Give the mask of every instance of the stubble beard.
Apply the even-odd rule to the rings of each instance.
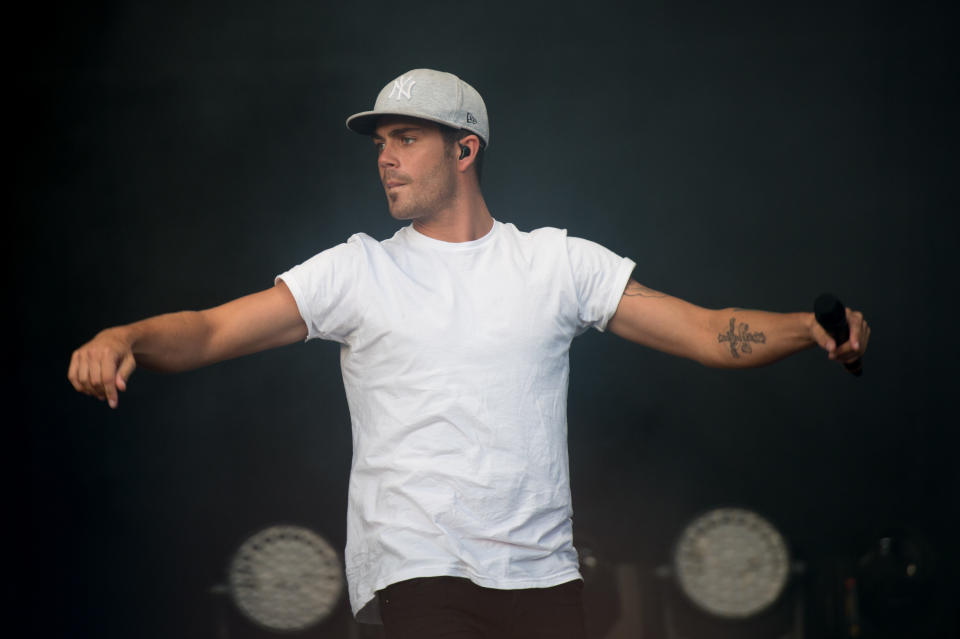
[[[439,211],[448,207],[455,198],[457,191],[457,185],[454,168],[446,161],[440,161],[426,174],[418,180],[401,187],[401,192],[387,192],[388,206],[392,217],[398,220],[411,220],[431,217]]]

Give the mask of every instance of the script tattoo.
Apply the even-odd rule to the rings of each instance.
[[[667,296],[665,294],[640,284],[638,282],[631,280],[626,287],[623,294],[625,296],[635,296],[657,298],[662,298]]]
[[[751,343],[765,343],[765,335],[762,331],[752,332],[749,331],[749,325],[741,322],[737,328],[735,318],[731,318],[729,328],[727,332],[718,334],[718,343],[729,342],[732,356],[735,358],[741,357],[738,348],[743,353],[752,353],[752,348]]]

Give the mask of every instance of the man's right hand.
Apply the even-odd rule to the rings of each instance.
[[[125,337],[125,330],[119,327],[103,330],[90,341],[73,352],[68,372],[68,378],[73,386],[78,391],[107,401],[111,408],[116,408],[118,404],[118,391],[126,391],[127,381],[137,366],[130,343]]]

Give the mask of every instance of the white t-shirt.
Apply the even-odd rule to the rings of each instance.
[[[380,622],[375,592],[394,582],[425,576],[459,576],[485,587],[511,589],[554,586],[579,577],[577,554],[572,544],[572,512],[568,469],[566,412],[571,339],[591,326],[602,331],[615,311],[635,264],[590,241],[567,237],[565,229],[543,228],[527,233],[497,221],[487,235],[471,242],[449,243],[429,238],[408,225],[381,243],[361,233],[278,276],[286,283],[308,328],[308,337],[340,341],[342,374],[352,422],[353,454],[349,490],[345,562],[352,610],[360,622]]]

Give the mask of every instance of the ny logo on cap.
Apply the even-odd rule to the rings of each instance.
[[[404,97],[409,100],[411,99],[411,90],[416,81],[411,77],[401,76],[395,80],[388,98],[397,99]]]

